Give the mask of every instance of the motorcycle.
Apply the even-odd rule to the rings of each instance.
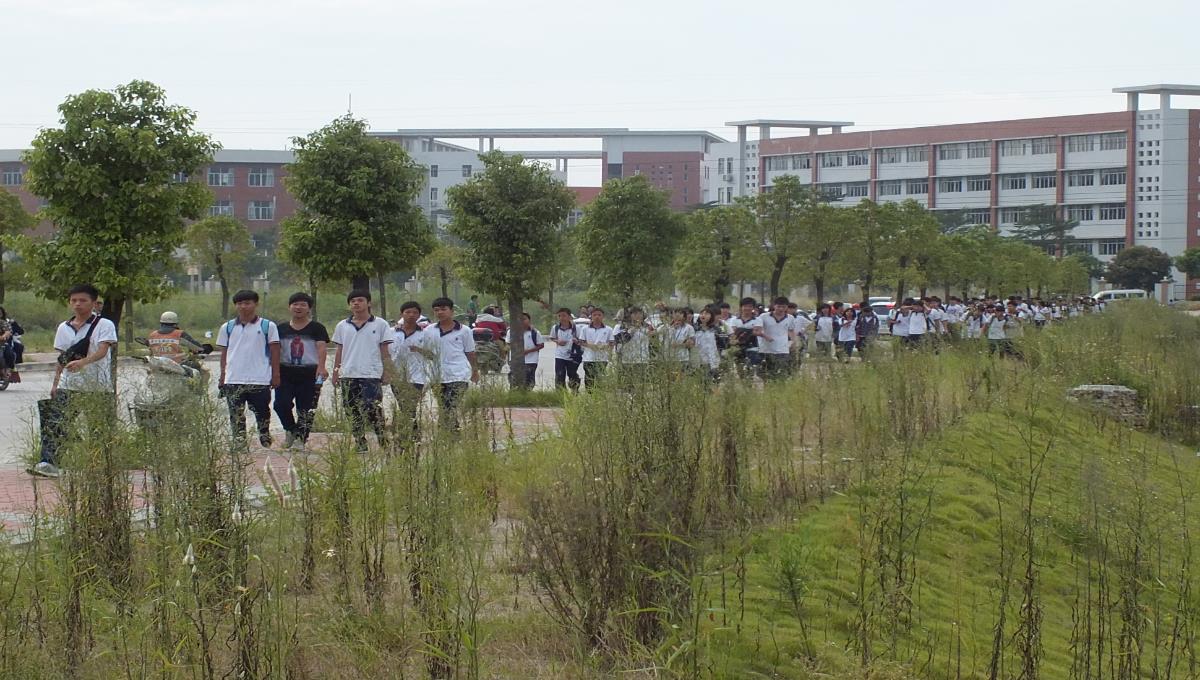
[[[209,380],[208,371],[201,365],[201,358],[214,350],[207,342],[197,351],[191,351],[181,363],[166,357],[149,356],[136,358],[146,364],[148,371],[145,392],[135,397],[129,407],[131,415],[139,428],[151,432],[165,433],[173,420],[178,414],[194,410],[207,391]],[[137,343],[148,347],[150,343],[144,338],[134,338]]]

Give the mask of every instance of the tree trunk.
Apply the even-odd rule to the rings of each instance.
[[[379,296],[379,301],[380,305],[379,310],[379,314],[382,318],[387,319],[387,309],[386,286],[383,272],[379,272],[377,275],[377,280]]]
[[[441,288],[441,297],[449,297],[448,290],[448,274],[446,268],[444,267],[439,267],[439,271]]]
[[[103,295],[104,303],[104,310],[101,317],[111,320],[119,333],[121,321],[126,307],[126,297],[124,293],[112,292],[107,292]],[[111,383],[115,392],[117,388],[117,372],[119,344],[113,346],[110,351],[110,369]],[[117,411],[113,411],[114,419]]]
[[[5,301],[6,289],[4,275],[3,256],[5,251],[4,248],[0,247],[0,305],[3,305]]]
[[[313,299],[311,311],[312,318],[315,320],[317,317],[317,297],[318,291],[315,278],[310,276],[308,281],[309,285],[310,293]]]
[[[818,306],[823,303],[825,299],[824,295],[825,283],[824,277],[818,276],[813,278],[814,291],[816,298],[816,305]]]
[[[508,298],[509,326],[509,364],[510,372],[509,379],[511,389],[524,387],[525,373],[524,354],[523,301],[521,296],[510,294]]]
[[[896,289],[895,298],[896,305],[899,306],[904,298],[906,291],[906,287],[907,283],[904,278],[909,259],[907,256],[901,256],[898,261],[899,268],[901,272]]]
[[[783,270],[787,262],[787,258],[782,256],[777,256],[773,266],[770,281],[770,297],[772,300],[779,295],[779,286]]]
[[[370,277],[367,275],[356,275],[351,278],[351,288],[354,290],[370,290]]]
[[[221,297],[221,309],[222,319],[229,319],[229,293],[228,284],[226,279],[222,259],[218,256],[215,261],[217,275],[220,287]]]
[[[555,285],[552,281],[548,286],[547,297],[547,306],[552,315],[555,311],[554,300]]]

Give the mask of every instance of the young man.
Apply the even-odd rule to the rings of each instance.
[[[289,297],[290,322],[279,327],[281,349],[280,382],[275,392],[274,409],[286,433],[285,447],[303,450],[308,440],[317,404],[318,386],[328,378],[325,360],[329,335],[325,326],[311,318],[313,299],[308,293],[298,292]]]
[[[429,379],[429,362],[426,354],[422,352],[425,346],[425,336],[420,325],[422,310],[418,302],[408,301],[401,306],[401,317],[399,323],[393,330],[393,342],[390,348],[392,361],[397,371],[397,377],[391,385],[400,413],[411,421],[415,441],[419,434],[418,406]]]
[[[523,360],[525,365],[524,386],[531,390],[536,386],[536,373],[541,351],[545,346],[543,338],[538,334],[532,323],[531,316],[527,313],[522,313],[522,317],[524,337],[523,339],[524,347]]]
[[[744,297],[739,304],[739,316],[730,320],[729,324],[732,334],[730,342],[735,348],[735,362],[740,376],[744,378],[749,377],[757,370],[761,360],[758,337],[753,331],[760,325],[757,301],[752,297]]]
[[[147,336],[147,342],[150,355],[169,359],[177,363],[183,363],[190,358],[192,352],[200,352],[203,348],[201,344],[180,328],[178,316],[175,312],[167,311],[160,315],[159,327]]]
[[[580,343],[583,348],[583,363],[585,374],[585,387],[590,390],[597,386],[607,367],[614,342],[614,334],[613,329],[604,324],[604,310],[599,307],[593,307],[590,313],[590,323],[579,331]]]
[[[249,406],[255,417],[260,444],[269,449],[272,443],[269,430],[271,389],[280,385],[280,345],[278,328],[276,324],[257,315],[259,296],[254,290],[239,290],[233,297],[237,316],[221,326],[216,343],[220,349],[220,361],[219,392],[226,399],[229,410],[231,430],[235,446],[240,449],[245,447],[246,439],[245,405]]]
[[[577,391],[580,384],[578,369],[581,362],[581,354],[576,353],[578,338],[577,328],[571,315],[569,308],[563,307],[557,311],[557,324],[551,329],[550,334],[551,341],[555,344],[555,381],[557,389],[569,386],[571,390]]]
[[[352,431],[359,453],[366,453],[368,448],[365,432],[366,423],[370,423],[377,436],[380,447],[385,448],[387,444],[384,418],[381,407],[383,382],[390,373],[391,360],[389,348],[393,341],[391,328],[387,321],[372,314],[370,307],[371,296],[368,290],[352,290],[347,297],[350,316],[336,324],[332,340],[336,346],[333,379],[342,394],[343,405],[350,417]]]
[[[117,344],[117,333],[113,323],[92,313],[98,297],[98,291],[89,284],[79,284],[68,290],[68,301],[73,317],[57,326],[53,347],[61,353],[56,367],[48,402],[39,402],[39,413],[42,421],[40,461],[29,471],[36,475],[53,478],[60,475],[57,452],[66,436],[66,425],[89,398],[111,404],[112,394],[110,349]]]
[[[431,303],[436,321],[424,330],[424,347],[422,351],[432,360],[431,380],[440,385],[439,402],[439,418],[443,426],[455,431],[459,430],[458,406],[470,382],[479,383],[479,373],[476,361],[475,344],[471,329],[453,319],[453,302],[447,298],[437,298]]]
[[[788,299],[781,296],[773,301],[771,312],[762,314],[758,319],[758,325],[753,331],[760,341],[759,351],[763,358],[766,377],[776,379],[786,377],[791,370],[792,358],[791,354],[797,333],[797,323],[796,318],[788,314]]]

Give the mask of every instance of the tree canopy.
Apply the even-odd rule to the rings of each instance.
[[[229,318],[229,281],[243,277],[252,248],[251,238],[248,230],[242,222],[231,216],[221,215],[207,217],[192,224],[187,230],[186,245],[193,262],[210,271],[217,279],[220,287],[222,318]]]
[[[686,217],[686,230],[675,259],[674,272],[678,286],[686,293],[702,297],[709,297],[716,302],[721,302],[733,283],[753,273],[749,265],[753,259],[752,249],[755,221],[753,213],[746,205],[736,204],[695,210]]]
[[[6,277],[7,273],[4,268],[4,255],[6,251],[13,250],[15,244],[27,231],[35,226],[37,220],[25,210],[16,196],[0,187],[0,304],[4,304],[6,292],[9,282]]]
[[[1131,246],[1120,251],[1108,265],[1106,277],[1110,282],[1118,286],[1130,288],[1137,288],[1153,292],[1156,284],[1170,276],[1172,264],[1170,256],[1160,250],[1146,246]]]

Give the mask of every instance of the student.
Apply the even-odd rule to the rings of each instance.
[[[260,317],[257,312],[259,297],[254,290],[239,290],[233,298],[237,316],[222,325],[218,333],[217,345],[220,349],[220,366],[219,391],[226,400],[229,411],[231,430],[235,447],[240,449],[246,446],[245,406],[249,406],[255,417],[260,444],[269,449],[272,443],[270,433],[270,409],[271,389],[280,385],[280,348],[277,324]]]
[[[368,449],[364,426],[369,422],[374,430],[381,448],[387,447],[385,423],[381,407],[383,393],[382,384],[391,371],[390,345],[394,342],[391,327],[386,320],[374,316],[370,310],[371,295],[368,290],[352,290],[346,297],[351,316],[338,322],[335,327],[332,340],[336,346],[334,361],[333,382],[341,393],[344,407],[350,418],[352,431],[359,453],[366,453]]]
[[[393,329],[393,341],[389,348],[393,365],[396,370],[396,377],[391,383],[391,388],[401,415],[411,421],[414,443],[419,435],[418,408],[429,378],[429,359],[423,352],[425,339],[421,326],[422,312],[421,306],[416,301],[407,301],[400,306],[401,318]]]
[[[720,318],[719,308],[710,304],[701,309],[695,331],[695,348],[698,362],[710,380],[715,381],[720,378],[720,351],[718,347],[718,337],[723,333],[723,324]]]
[[[574,391],[578,390],[580,383],[578,369],[582,359],[582,348],[577,344],[578,338],[577,328],[572,318],[569,308],[564,307],[557,310],[557,324],[551,329],[550,334],[551,341],[555,344],[555,383],[557,388],[569,387]]]
[[[864,305],[860,311],[856,321],[856,329],[858,338],[857,347],[861,357],[865,358],[868,347],[872,345],[878,337],[880,326],[880,320],[872,307],[868,305]]]
[[[445,297],[434,299],[432,306],[436,321],[424,330],[424,347],[432,361],[430,377],[432,382],[439,385],[439,419],[443,426],[456,432],[460,427],[458,412],[460,402],[470,383],[479,383],[479,373],[476,361],[475,344],[471,329],[453,319],[453,302]]]
[[[731,335],[730,342],[735,349],[734,358],[739,375],[744,378],[749,377],[756,372],[761,362],[758,337],[753,330],[760,326],[757,300],[752,297],[744,297],[739,304],[739,316],[730,320]]]
[[[984,313],[981,319],[981,333],[987,340],[989,348],[989,354],[995,354],[999,352],[1003,355],[1008,353],[1008,342],[1005,327],[1007,320],[1004,304],[996,304],[990,313]]]
[[[66,437],[66,426],[91,397],[110,404],[113,398],[110,351],[118,342],[116,330],[112,321],[92,313],[98,297],[98,290],[90,284],[79,284],[68,289],[68,304],[73,314],[72,318],[58,324],[53,347],[60,352],[50,391],[50,399],[39,403],[39,415],[41,419],[41,460],[29,471],[35,475],[52,478],[60,476],[58,451]]]
[[[692,323],[692,310],[687,307],[676,309],[670,312],[669,322],[659,330],[665,358],[677,365],[685,367],[690,363],[691,355],[691,350],[695,345],[695,329]]]
[[[319,387],[328,377],[325,361],[329,334],[324,326],[311,318],[313,298],[305,292],[297,292],[288,297],[290,321],[278,328],[281,351],[279,384],[275,391],[273,408],[285,431],[285,448],[303,450],[308,440],[316,410]]]
[[[908,345],[918,346],[925,340],[930,324],[927,311],[922,300],[910,299],[905,300],[909,313],[906,330],[907,334],[905,340]]]
[[[908,334],[908,327],[909,315],[906,301],[893,307],[889,314],[888,322],[890,334],[902,343],[905,342]]]
[[[817,349],[817,356],[824,359],[829,359],[833,354],[833,346],[835,339],[835,332],[838,322],[834,315],[832,306],[827,303],[821,303],[818,307],[814,330],[814,339]]]
[[[758,326],[754,328],[754,333],[760,340],[760,353],[763,359],[765,377],[769,379],[786,378],[792,367],[792,351],[797,333],[797,320],[787,313],[788,299],[781,296],[773,301],[771,312],[760,315],[758,319]]]
[[[614,342],[614,334],[613,329],[604,323],[604,310],[599,307],[593,307],[590,316],[590,323],[580,330],[579,341],[583,348],[583,363],[585,374],[585,387],[589,390],[593,389],[602,378],[607,367]]]
[[[526,389],[532,390],[536,383],[536,373],[541,351],[544,347],[544,341],[533,326],[531,316],[527,313],[522,313],[522,318],[524,329],[524,349],[523,358],[525,366],[524,385]]]
[[[837,334],[837,347],[838,353],[844,357],[844,361],[848,363],[852,353],[858,343],[857,321],[854,309],[850,308],[843,309]]]
[[[625,319],[614,328],[613,337],[615,358],[627,373],[635,373],[635,379],[644,379],[648,376],[646,369],[650,360],[650,334],[652,330],[646,320],[644,311],[638,307],[630,307],[625,314]]]

